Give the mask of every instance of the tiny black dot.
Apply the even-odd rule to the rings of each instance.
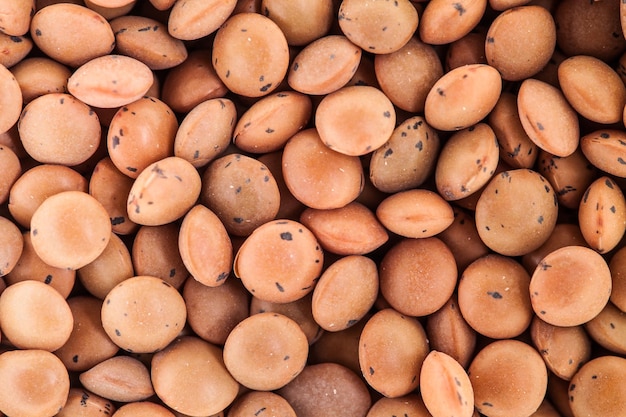
[[[112,226],[118,225],[123,223],[125,222],[125,218],[123,217],[115,217],[110,219],[111,221]]]
[[[90,395],[86,392],[83,391],[80,402],[81,406],[86,407],[87,405],[87,401],[90,397]]]
[[[495,299],[502,299],[503,297],[499,292],[495,291],[493,292],[488,292],[486,293]]]
[[[453,6],[455,10],[459,13],[459,16],[462,16],[466,11],[466,10],[461,3],[454,3]]]

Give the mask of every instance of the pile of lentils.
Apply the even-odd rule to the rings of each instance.
[[[100,0],[6,0],[0,8],[0,417],[209,417],[531,417],[626,417],[626,86],[626,2],[618,0]]]

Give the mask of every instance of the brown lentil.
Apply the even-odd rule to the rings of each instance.
[[[0,395],[0,410],[14,416],[46,416],[53,415],[62,409],[67,400],[70,387],[70,379],[67,371],[60,360],[53,354],[43,350],[33,349],[6,351],[0,355],[0,373],[2,380],[7,382],[7,387]]]
[[[86,388],[97,395],[119,402],[134,402],[144,400],[153,395],[154,392],[147,367],[139,360],[129,356],[115,356],[100,362],[79,375],[80,382]]]
[[[282,388],[295,378],[304,368],[308,355],[308,342],[306,336],[296,322],[282,314],[271,312],[265,312],[252,315],[240,322],[229,334],[224,344],[224,363],[231,375],[242,385],[253,390],[270,391]]]
[[[598,253],[589,248],[578,246],[565,246],[551,252],[540,261],[532,275],[530,284],[531,300],[533,309],[541,319],[551,324],[559,326],[573,326],[585,323],[599,314],[607,303],[611,292],[611,278],[610,271],[606,262]]]
[[[460,310],[464,318],[472,328],[482,335],[495,339],[508,339],[516,337],[526,330],[530,323],[533,315],[528,287],[530,283],[530,277],[522,265],[509,258],[498,255],[492,254],[480,258],[473,262],[463,271],[458,288],[458,301]]]
[[[529,415],[539,408],[546,392],[547,380],[547,371],[543,360],[538,352],[532,347],[520,341],[512,339],[506,339],[493,342],[479,350],[469,367],[469,378],[474,390],[474,399],[477,410],[490,417],[514,415]],[[526,385],[527,378],[532,379],[536,383]],[[525,390],[519,390],[519,385],[525,385]]]

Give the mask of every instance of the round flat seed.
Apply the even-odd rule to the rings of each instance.
[[[30,234],[35,251],[42,260],[52,266],[59,268],[78,269],[92,262],[104,251],[110,239],[112,229],[110,219],[104,207],[94,198],[88,194],[80,191],[66,191],[47,197],[32,215]]]
[[[582,246],[568,246],[554,250],[542,259],[532,275],[530,286],[531,303],[534,311],[542,320],[557,326],[573,326],[586,323],[598,315],[608,302],[612,287],[611,274],[607,264],[600,254],[593,250]]]

